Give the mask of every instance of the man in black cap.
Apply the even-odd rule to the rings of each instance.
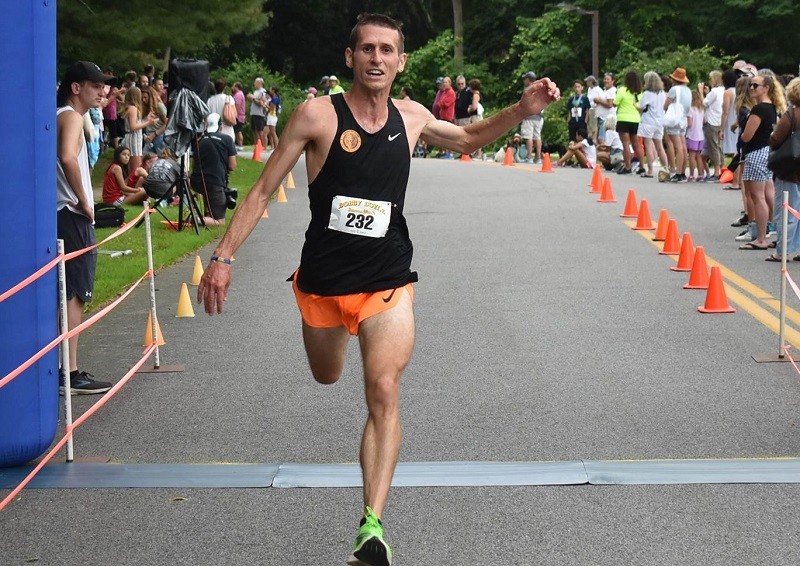
[[[83,128],[84,116],[90,108],[101,106],[105,85],[113,83],[115,79],[103,73],[95,64],[81,60],[67,70],[57,92],[57,237],[63,240],[66,254],[95,245],[93,191]],[[66,262],[67,325],[71,330],[81,323],[84,305],[92,299],[97,253],[95,249]],[[69,368],[62,368],[60,376],[60,391],[65,394],[66,384],[65,376],[68,370],[71,394],[95,394],[107,392],[111,387],[110,383],[94,380],[92,375],[77,369],[77,357],[78,335],[69,339]]]

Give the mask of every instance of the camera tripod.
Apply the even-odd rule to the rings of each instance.
[[[186,161],[186,153],[180,157],[180,173],[178,178],[172,185],[166,194],[179,198],[178,218],[176,230],[181,231],[186,226],[190,224],[198,236],[200,225],[206,227],[203,216],[200,212],[195,193],[191,190],[185,167]],[[169,222],[171,222],[158,207],[155,209]]]

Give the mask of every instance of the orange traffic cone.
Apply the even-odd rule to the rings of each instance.
[[[675,219],[670,219],[668,226],[667,233],[662,250],[658,253],[662,255],[678,255],[680,252],[681,244],[678,232],[677,223]]]
[[[460,161],[469,162],[473,161],[472,160],[471,156],[467,153],[462,153],[460,159]]]
[[[262,219],[269,218],[268,211],[268,207],[265,207],[265,209],[261,217]]]
[[[694,249],[692,236],[689,232],[685,232],[681,241],[681,249],[677,265],[669,268],[673,271],[680,272],[689,272],[692,270],[692,266],[694,254]]]
[[[201,260],[198,254],[195,259],[194,269],[192,278],[191,283],[194,286],[198,286],[204,272]]]
[[[596,202],[605,203],[616,203],[617,201],[614,195],[610,178],[606,177],[603,181],[602,193],[600,199]]]
[[[505,166],[514,166],[514,161],[513,152],[512,148],[507,148],[505,153],[504,160],[502,165]]]
[[[153,341],[152,326],[152,311],[148,311],[148,317],[144,341],[143,346],[147,347],[151,345]],[[161,331],[159,323],[156,317],[156,342],[158,346],[162,346],[166,344]]]
[[[594,169],[590,183],[587,185],[593,189],[591,192],[600,192],[600,189],[595,188],[601,186],[602,172],[602,168],[600,165],[596,165]]]
[[[182,283],[178,304],[176,311],[176,317],[195,317],[191,301],[186,283]]]
[[[252,160],[258,162],[263,162],[261,155],[263,151],[262,143],[260,137],[256,142],[253,153]]]
[[[286,183],[286,188],[291,189],[295,189],[296,187],[293,177],[292,173],[293,172],[289,171],[287,176]]]
[[[642,199],[641,201],[637,218],[637,224],[632,228],[635,230],[653,230],[652,220],[649,209],[648,201],[646,199]]]
[[[542,159],[542,166],[540,172],[545,173],[552,173],[553,171],[550,155],[549,153],[544,153]]]
[[[732,182],[734,178],[734,173],[728,169],[726,167],[721,173],[719,180],[719,182],[723,184]]]
[[[651,239],[654,241],[664,241],[666,237],[668,228],[669,218],[668,213],[666,209],[661,209],[659,216],[658,222],[654,237]]]
[[[638,208],[635,191],[634,189],[629,189],[624,210],[620,217],[627,218],[638,218]]]
[[[709,285],[709,275],[703,246],[697,246],[695,249],[690,276],[688,283],[683,286],[684,289],[707,289]]]
[[[279,186],[278,190],[277,201],[279,203],[284,203],[288,202],[282,182]]]
[[[720,268],[714,265],[711,269],[710,281],[704,306],[697,307],[698,311],[702,313],[733,313],[737,311],[729,305],[726,294]]]

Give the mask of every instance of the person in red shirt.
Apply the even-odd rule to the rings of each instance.
[[[456,94],[452,86],[452,82],[450,77],[444,77],[442,91],[439,100],[439,110],[440,114],[439,119],[453,123],[455,118],[455,108]]]
[[[455,110],[456,94],[452,86],[452,82],[450,77],[446,76],[443,79],[442,89],[439,98],[439,119],[453,124],[455,120]],[[446,150],[439,156],[446,159],[453,159],[453,154],[448,150]]]

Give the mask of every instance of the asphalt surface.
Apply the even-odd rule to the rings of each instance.
[[[661,185],[654,180],[610,175],[618,204],[599,204],[587,188],[591,172],[567,168],[545,175],[529,167],[414,159],[405,211],[415,246],[417,346],[402,383],[403,462],[499,462],[796,457],[800,452],[797,426],[800,378],[790,363],[754,363],[752,354],[777,353],[778,337],[751,303],[736,302],[736,314],[704,315],[696,312],[706,293],[681,289],[689,275],[668,270],[676,263],[619,217],[629,188],[648,201],[654,220],[663,207],[710,257],[741,279],[725,284],[774,318],[780,265],[764,262],[765,252],[740,251],[730,224],[741,210],[741,195],[714,184]],[[351,341],[345,373],[337,385],[320,386],[310,378],[300,336],[300,321],[287,278],[297,265],[308,216],[305,170],[298,164],[286,204],[274,204],[238,254],[225,314],[209,318],[195,305],[196,318],[174,318],[180,285],[191,280],[194,256],[157,274],[159,321],[168,344],[162,348],[162,363],[186,365],[183,373],[140,374],[76,433],[76,457],[123,463],[355,463],[365,414],[357,344]],[[396,565],[794,564],[800,543],[800,486],[793,484],[667,485],[394,488],[384,518]],[[165,489],[26,489],[0,516],[0,564],[220,564],[298,565],[344,564],[357,528],[361,489]],[[148,305],[146,290],[139,291],[81,338],[81,366],[100,377],[116,380],[140,357]],[[75,398],[76,415],[97,398]],[[145,261],[130,255],[118,261]],[[800,262],[788,267],[797,276]]]

